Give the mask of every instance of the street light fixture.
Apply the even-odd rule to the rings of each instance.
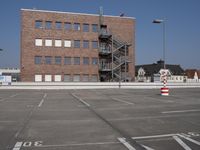
[[[163,64],[163,68],[166,69],[165,60],[166,55],[165,57],[166,45],[166,33],[165,24],[165,20],[157,19],[155,19],[155,21],[154,19],[152,23],[159,24],[161,24],[162,22],[163,26],[163,59],[164,63]]]

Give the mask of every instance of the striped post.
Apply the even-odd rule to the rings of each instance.
[[[167,81],[167,76],[165,74],[163,77],[163,87],[161,89],[161,95],[164,96],[168,96],[169,94],[169,88],[166,87]]]

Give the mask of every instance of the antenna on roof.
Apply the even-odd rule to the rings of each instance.
[[[124,13],[120,13],[120,17],[124,17],[126,15]]]
[[[100,25],[102,25],[104,21],[103,20],[103,8],[104,7],[100,6],[99,13],[99,21]]]

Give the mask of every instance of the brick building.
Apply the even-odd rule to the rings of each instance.
[[[29,9],[21,9],[21,80],[24,81],[39,82],[44,81],[46,82],[63,81],[67,82],[72,81],[117,81],[121,80],[126,81],[130,81],[134,80],[135,66],[135,41],[134,37],[135,31],[134,29],[135,25],[135,19],[131,17],[112,16],[75,13]]]

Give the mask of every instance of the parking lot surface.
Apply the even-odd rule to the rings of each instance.
[[[192,88],[190,89],[170,89],[170,96],[160,96],[159,89],[148,90],[138,89],[108,89],[100,90],[96,89],[90,90],[0,90],[0,150],[96,150],[173,150],[200,150],[200,88]]]

